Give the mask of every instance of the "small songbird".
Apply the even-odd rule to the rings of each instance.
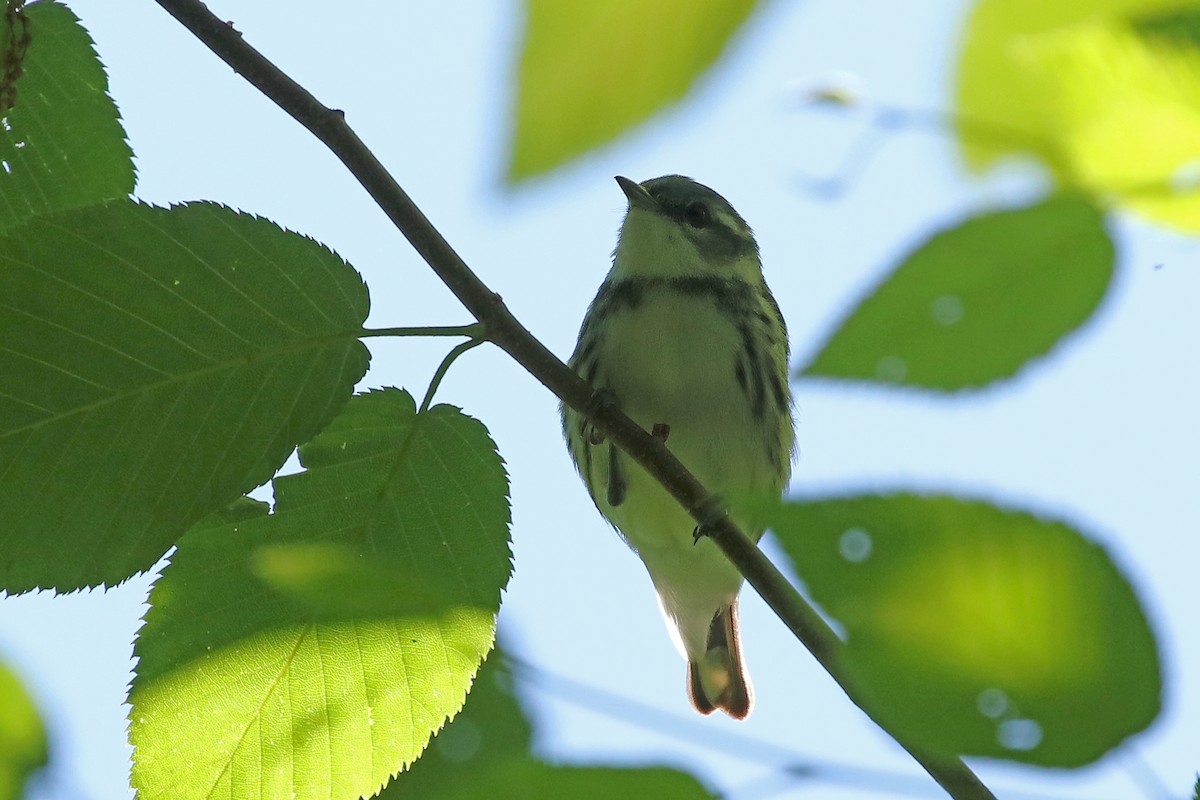
[[[789,349],[785,321],[763,277],[758,246],[748,224],[720,194],[686,177],[669,175],[639,183],[617,176],[629,208],[621,227],[612,267],[586,313],[570,366],[642,427],[666,438],[666,445],[709,490],[722,497],[779,496],[790,477],[794,431],[788,375]],[[696,523],[656,481],[576,412],[563,407],[563,426],[570,453],[596,506],[644,562],[677,645],[688,660],[687,688],[694,707],[705,715],[719,708],[734,718],[746,718],[752,706],[752,692],[742,658],[736,605],[743,578],[710,539],[696,535]],[[734,521],[756,541],[763,534],[735,515]]]

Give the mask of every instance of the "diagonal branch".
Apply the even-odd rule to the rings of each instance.
[[[248,44],[232,26],[213,15],[200,0],[155,0],[238,73],[309,130],[338,157],[457,298],[486,329],[486,338],[497,345],[571,408],[588,415],[589,421],[653,475],[701,525],[771,608],[864,712],[871,716],[842,667],[839,656],[842,643],[827,624],[765,556],[730,520],[717,501],[666,448],[664,442],[641,429],[612,404],[599,402],[593,389],[536,339],[509,311],[499,295],[482,283],[346,123],[342,112],[325,106]],[[993,795],[960,759],[935,756],[894,737],[949,794],[958,800],[995,800]]]

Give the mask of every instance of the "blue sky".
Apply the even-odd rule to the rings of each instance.
[[[225,2],[210,6],[325,103],[338,108],[467,261],[554,352],[569,354],[583,311],[606,270],[625,199],[611,177],[689,174],[727,196],[757,231],[768,277],[790,326],[795,360],[802,361],[901,255],[937,229],[979,210],[1017,203],[1042,189],[1035,171],[1014,165],[982,180],[963,175],[950,138],[927,130],[891,139],[842,196],[831,200],[805,191],[805,178],[829,174],[863,124],[859,115],[806,112],[796,101],[801,89],[852,73],[869,97],[896,107],[948,109],[965,1],[768,3],[687,101],[610,147],[515,193],[500,185],[522,5],[515,2]],[[1161,640],[1167,679],[1165,711],[1150,731],[1090,769],[1069,773],[978,763],[979,772],[1001,797],[1141,798],[1156,779],[1181,797],[1200,768],[1200,680],[1200,626],[1195,625],[1200,384],[1193,348],[1200,339],[1198,243],[1117,216],[1119,275],[1099,314],[1052,353],[997,389],[956,399],[813,382],[796,383],[799,455],[791,491],[801,494],[886,487],[957,491],[1068,518],[1105,544],[1136,584]],[[521,685],[546,758],[587,763],[663,763],[687,768],[732,798],[879,798],[913,785],[939,796],[914,763],[858,711],[749,590],[743,597],[743,634],[758,705],[746,724],[691,714],[683,689],[684,666],[667,637],[642,567],[594,511],[562,448],[555,399],[498,351],[479,347],[457,363],[437,396],[486,422],[512,475],[516,571],[501,609],[501,635],[526,661],[657,710],[672,733],[583,707],[567,693]],[[329,244],[364,274],[372,292],[374,325],[458,324],[468,317],[343,169],[315,140],[212,56],[152,2],[71,2],[96,40],[138,161],[138,197],[157,204],[205,198],[268,217]],[[0,600],[0,652],[28,681],[49,717],[57,762],[36,797],[129,798],[123,698],[132,673],[132,643],[150,577],[104,592]],[[399,385],[422,392],[446,345],[420,340],[372,341],[373,364],[363,386]],[[879,792],[837,782],[795,781],[741,754],[749,737],[767,761],[835,762],[911,776]]]

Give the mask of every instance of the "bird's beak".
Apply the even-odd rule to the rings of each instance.
[[[658,210],[658,203],[641,185],[623,176],[615,176],[615,179],[626,196],[628,200],[630,208],[642,208],[648,210]]]

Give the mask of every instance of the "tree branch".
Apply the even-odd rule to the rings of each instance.
[[[840,664],[839,654],[842,644],[834,632],[764,555],[719,508],[718,502],[659,440],[636,425],[613,404],[595,402],[595,391],[534,337],[509,311],[499,295],[482,283],[346,123],[342,112],[325,106],[248,44],[232,26],[216,17],[198,0],[155,0],[225,62],[317,137],[337,156],[457,298],[486,329],[486,338],[496,344],[571,408],[588,415],[589,421],[654,476],[689,512],[785,624],[865,713],[875,719],[862,703]],[[996,800],[993,795],[960,759],[935,757],[893,736],[955,800]]]

